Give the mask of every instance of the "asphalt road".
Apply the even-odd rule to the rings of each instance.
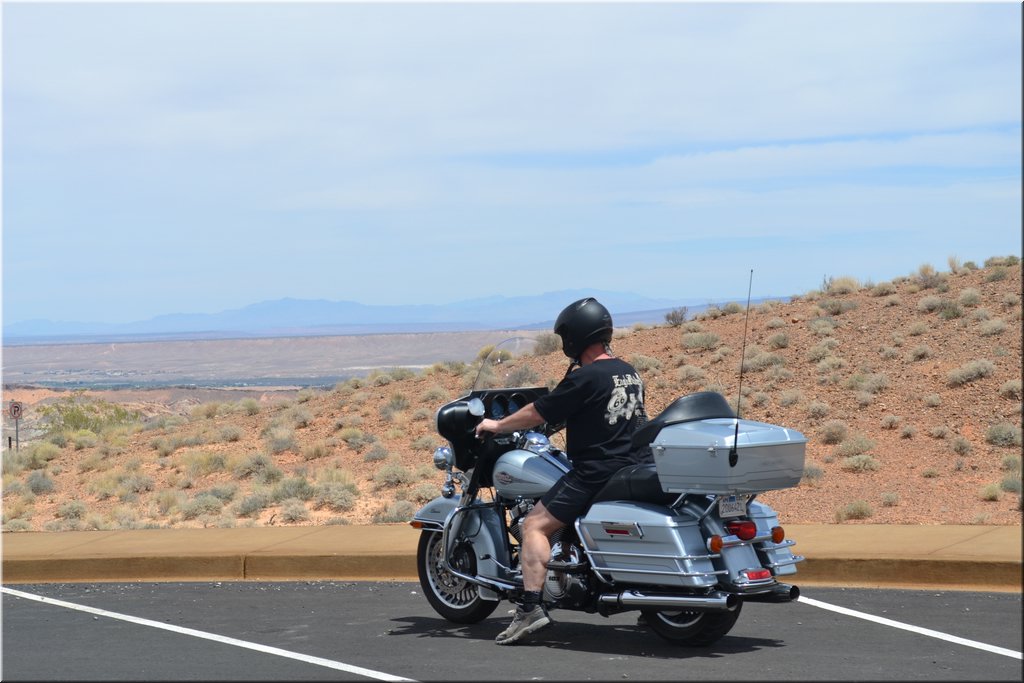
[[[422,681],[597,680],[1022,680],[1022,609],[1021,594],[819,588],[805,588],[801,602],[780,605],[749,603],[731,633],[712,647],[689,649],[672,646],[636,624],[636,612],[609,617],[554,611],[555,625],[535,636],[530,645],[499,647],[492,640],[508,621],[507,602],[480,625],[462,626],[445,622],[430,609],[417,583],[392,582],[199,583],[61,584],[3,586],[2,680],[147,681],[172,680],[417,680]]]

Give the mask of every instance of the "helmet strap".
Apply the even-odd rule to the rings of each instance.
[[[573,358],[570,363],[563,378],[568,377],[571,372],[577,367],[582,366],[578,358]]]

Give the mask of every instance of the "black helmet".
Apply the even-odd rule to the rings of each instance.
[[[588,297],[577,301],[566,307],[556,319],[553,330],[562,339],[562,349],[565,355],[576,362],[584,350],[594,343],[600,342],[609,343],[612,337],[613,328],[611,315],[607,309],[594,298]]]

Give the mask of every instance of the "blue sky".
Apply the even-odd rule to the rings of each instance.
[[[69,3],[3,2],[3,322],[37,319],[123,323],[169,313],[209,313],[285,297],[387,304],[444,303],[492,295],[513,296],[580,288],[636,292],[650,297],[717,300],[744,297],[751,268],[754,296],[782,296],[814,290],[829,275],[877,282],[916,271],[925,262],[945,271],[949,257],[977,261],[1021,251],[1021,7],[1019,3],[543,3]]]

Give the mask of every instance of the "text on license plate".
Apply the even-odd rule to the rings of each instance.
[[[741,496],[731,495],[719,498],[719,517],[724,518],[741,516],[746,513],[747,496]]]

